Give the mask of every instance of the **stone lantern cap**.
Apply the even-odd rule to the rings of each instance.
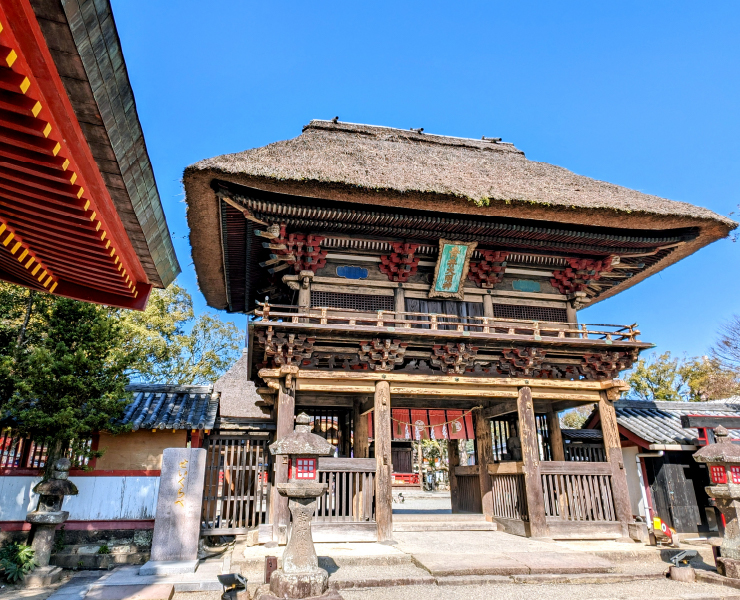
[[[736,444],[728,439],[728,430],[722,426],[718,426],[713,432],[717,441],[702,448],[693,455],[694,459],[698,462],[703,463],[735,463],[740,464],[740,444]]]
[[[78,490],[75,484],[68,480],[71,463],[68,458],[60,458],[54,463],[51,478],[36,485],[33,489],[34,492],[40,495],[56,496],[77,495]]]
[[[318,435],[311,433],[310,426],[310,418],[304,412],[296,417],[296,426],[295,431],[269,446],[271,454],[276,455],[328,456],[333,454],[335,447]]]

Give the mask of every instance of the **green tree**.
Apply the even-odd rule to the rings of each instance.
[[[561,427],[568,429],[581,429],[594,409],[594,404],[590,404],[577,407],[564,413],[560,418]]]
[[[231,323],[225,323],[212,314],[204,313],[195,317],[191,295],[176,283],[172,283],[166,290],[153,290],[146,309],[142,312],[126,311],[121,314],[124,341],[120,351],[129,357],[128,373],[134,378],[142,381],[178,384],[196,384],[213,382],[237,359],[243,345],[243,333]]]
[[[25,322],[27,332],[31,317],[22,309],[15,342],[6,334],[2,354],[8,378],[0,402],[0,411],[4,422],[23,435],[48,440],[50,451],[47,465],[51,465],[63,449],[76,441],[86,439],[93,432],[103,429],[114,432],[120,429],[115,423],[122,415],[129,400],[124,389],[129,380],[125,375],[125,358],[118,350],[122,341],[120,324],[115,310],[62,298],[44,297],[47,310],[34,316],[34,325],[30,332],[33,343],[18,343],[21,330]],[[29,306],[28,301],[16,295],[16,305]],[[5,326],[9,328],[13,324],[6,321]],[[36,332],[43,327],[43,335]]]
[[[729,368],[716,358],[696,357],[681,359],[673,357],[669,351],[659,355],[653,354],[649,357],[640,359],[629,375],[630,396],[641,400],[652,401],[702,401],[719,399],[734,395],[740,391],[740,374],[737,369]]]

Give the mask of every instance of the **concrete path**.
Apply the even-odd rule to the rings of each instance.
[[[531,585],[497,582],[493,585],[455,586],[410,586],[361,590],[342,590],[342,596],[347,600],[452,600],[544,600],[571,600],[578,598],[593,600],[631,600],[643,598],[653,600],[740,600],[740,590],[733,590],[712,585],[696,583],[692,584],[679,583],[668,580],[655,580],[620,583],[600,584],[556,584],[540,583]]]

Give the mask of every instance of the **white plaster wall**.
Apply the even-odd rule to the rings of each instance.
[[[637,469],[636,456],[640,449],[635,446],[632,447],[622,448],[623,459],[626,473],[629,496],[633,515],[640,515],[644,517],[644,510],[641,492],[640,482]]]
[[[104,477],[71,477],[71,480],[78,486],[79,495],[66,497],[62,508],[70,512],[69,520],[128,520],[151,519],[155,518],[157,497],[159,488],[159,477],[120,477],[116,476]],[[36,507],[37,497],[31,490],[41,478],[35,477],[5,476],[0,478],[0,521],[24,521],[27,513]]]
[[[24,521],[27,513],[35,509],[37,502],[38,496],[30,491],[41,479],[40,477],[24,476],[0,476],[0,521]]]

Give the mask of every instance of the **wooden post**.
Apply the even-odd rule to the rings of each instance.
[[[494,316],[492,298],[488,293],[483,296],[483,316],[492,318]]]
[[[406,312],[405,303],[405,290],[401,287],[403,283],[399,283],[397,288],[395,288],[394,293],[394,300],[395,320],[401,320],[405,319],[404,313]],[[399,324],[395,324],[396,327],[402,326],[404,325]]]
[[[448,470],[450,487],[451,505],[451,513],[459,513],[459,493],[457,477],[455,473],[456,467],[460,465],[459,441],[450,439],[451,440],[447,440],[448,458]]]
[[[277,412],[276,441],[290,434],[294,429],[295,407],[295,382],[289,390],[285,385],[285,380],[281,379],[276,408]],[[272,489],[272,504],[273,540],[281,544],[287,544],[287,529],[290,519],[290,515],[288,507],[288,499],[278,494],[276,484]],[[286,483],[288,479],[288,456],[283,456],[276,456],[275,483]]]
[[[552,461],[565,461],[564,449],[559,417],[558,413],[553,410],[552,406],[549,406],[547,413],[547,424],[552,452]]]
[[[517,403],[519,422],[519,434],[521,445],[524,477],[529,516],[530,537],[549,537],[549,530],[546,520],[544,505],[544,496],[539,467],[539,448],[534,409],[531,390],[529,387],[521,387],[519,391]]]
[[[361,399],[356,399],[353,405],[354,419],[353,448],[353,458],[369,458],[368,414],[361,414]]]
[[[391,406],[389,381],[376,381],[374,401],[374,425],[375,433],[374,437],[376,464],[376,517],[379,542],[392,540],[392,509],[391,446]]]
[[[486,418],[482,417],[480,408],[473,412],[476,441],[477,446],[476,451],[476,461],[479,466],[479,481],[481,492],[482,510],[485,517],[490,522],[493,517],[493,499],[491,478],[488,472],[488,465],[493,463],[493,444],[490,421]]]
[[[615,410],[613,403],[607,399],[606,391],[601,391],[599,404],[598,404],[604,444],[607,460],[612,466],[612,492],[617,520],[621,523],[623,536],[628,536],[628,525],[632,520],[632,514],[630,501],[618,427]]]
[[[300,284],[300,287],[298,293],[298,304],[302,309],[306,309],[310,308],[311,288],[311,279],[306,277]]]
[[[572,328],[576,328],[578,324],[577,316],[577,312],[573,305],[571,301],[566,304],[566,316],[568,323]]]

